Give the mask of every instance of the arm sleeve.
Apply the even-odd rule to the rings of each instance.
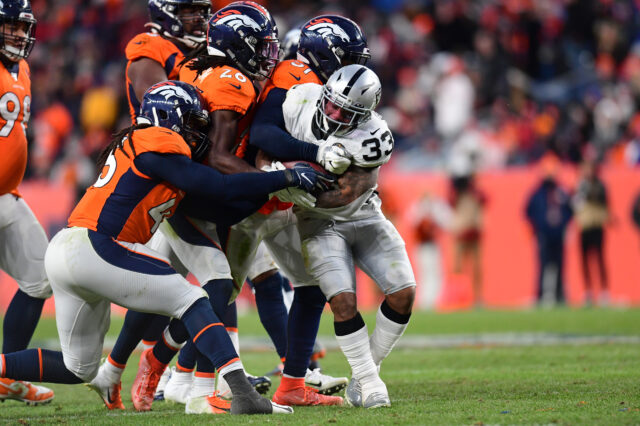
[[[192,161],[187,156],[173,154],[163,155],[153,152],[145,152],[136,157],[134,162],[139,171],[154,179],[166,181],[192,195],[213,198],[215,202],[226,202],[230,200],[253,198],[264,196],[289,186],[286,176],[284,171],[264,173],[243,173],[224,175],[214,169]]]
[[[318,147],[314,144],[301,141],[291,136],[286,129],[282,108],[287,93],[284,89],[274,88],[270,92],[257,111],[250,130],[250,144],[254,145],[276,158],[283,161],[303,160],[316,162]]]
[[[223,226],[227,227],[237,223],[259,210],[268,200],[268,196],[264,195],[258,197],[241,200],[232,200],[225,203],[220,203],[213,199],[208,197],[194,196],[188,196],[183,199],[179,206],[180,212],[188,216],[214,223],[219,226]]]

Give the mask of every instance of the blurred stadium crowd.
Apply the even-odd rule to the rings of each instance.
[[[384,82],[380,111],[396,135],[396,165],[403,169],[434,169],[463,174],[482,169],[533,163],[550,149],[564,161],[579,162],[587,151],[591,157],[618,164],[640,163],[640,9],[640,0],[397,0],[299,2],[288,0],[264,2],[276,17],[282,39],[287,30],[320,13],[340,13],[357,21],[367,34],[373,57],[370,64]],[[108,141],[112,132],[128,124],[124,83],[124,46],[147,23],[147,2],[118,0],[33,0],[33,8],[38,21],[36,46],[29,60],[32,71],[33,93],[30,164],[27,177],[46,177],[86,187],[94,177],[93,158]],[[214,10],[229,2],[212,1]]]

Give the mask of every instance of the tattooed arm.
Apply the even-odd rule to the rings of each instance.
[[[376,186],[380,167],[365,168],[352,165],[344,174],[340,176],[337,182],[337,188],[322,193],[317,196],[316,207],[325,208],[333,208],[347,205],[356,199],[368,190]]]

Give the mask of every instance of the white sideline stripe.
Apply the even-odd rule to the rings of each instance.
[[[553,333],[481,333],[479,334],[442,335],[407,335],[402,337],[395,347],[409,349],[432,348],[444,348],[474,346],[524,346],[543,345],[547,346],[560,345],[593,345],[617,343],[622,344],[640,344],[640,336],[610,335],[584,335]],[[269,338],[256,336],[244,336],[239,338],[242,351],[273,351],[273,346]],[[47,339],[31,341],[31,347],[40,347],[53,350],[60,350],[60,345],[58,339]],[[329,350],[340,350],[335,337],[321,336],[318,340]],[[110,351],[115,343],[115,338],[105,338],[105,351]],[[142,350],[142,345],[137,348]]]

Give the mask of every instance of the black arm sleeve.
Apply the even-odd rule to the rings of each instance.
[[[151,152],[145,152],[135,158],[134,162],[139,171],[154,179],[166,181],[191,195],[213,198],[219,203],[234,200],[252,198],[264,196],[289,186],[286,175],[284,171],[264,173],[243,173],[224,175],[214,169],[192,161],[187,156],[175,154],[163,155]]]
[[[179,205],[178,210],[180,213],[190,217],[208,221],[220,226],[228,227],[239,222],[257,211],[263,205],[268,201],[267,195],[243,200],[233,200],[222,204],[213,199],[207,197],[191,196],[186,196]]]
[[[318,147],[314,144],[301,141],[291,136],[286,129],[282,108],[287,93],[284,89],[278,88],[273,88],[264,101],[257,110],[250,131],[250,144],[254,145],[261,149],[270,155],[282,161],[305,160],[305,161],[316,162]]]

